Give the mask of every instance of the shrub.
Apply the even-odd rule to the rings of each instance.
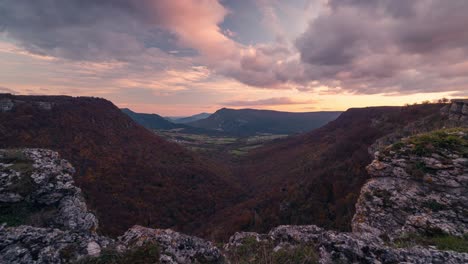
[[[464,136],[456,135],[461,132],[464,133],[468,133],[468,130],[459,128],[453,129],[446,129],[418,135],[408,138],[409,143],[414,145],[413,149],[413,153],[420,156],[424,156],[429,155],[442,149],[446,149],[458,152],[464,156],[468,155],[468,140],[466,135]]]

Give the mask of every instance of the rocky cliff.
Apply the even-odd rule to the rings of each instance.
[[[49,150],[31,149],[13,150],[0,150],[0,222],[4,223],[0,226],[0,263],[60,263],[86,255],[99,255],[101,248],[107,246],[112,240],[100,236],[95,233],[99,223],[94,215],[88,211],[79,188],[75,187],[72,177],[74,170],[70,163],[59,158],[57,153]]]
[[[448,116],[450,121],[460,124],[465,124],[465,126],[468,122],[468,99],[453,99],[450,104],[445,107],[441,109],[441,113]]]

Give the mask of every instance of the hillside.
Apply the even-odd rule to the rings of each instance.
[[[176,144],[167,142],[150,131],[135,123],[110,102],[102,99],[81,97],[77,98],[62,96],[17,96],[2,94],[0,98],[0,147],[5,148],[30,147],[47,148],[57,151],[76,167],[75,182],[82,188],[90,208],[95,211],[103,227],[101,231],[107,234],[119,234],[131,226],[138,223],[147,226],[170,227],[190,233],[201,225],[213,213],[234,202],[236,198],[242,197],[242,192],[224,180],[224,175],[230,173],[216,164],[201,160],[198,156]]]
[[[172,122],[178,124],[184,124],[207,118],[212,114],[208,113],[199,113],[201,114],[196,114],[191,116],[185,117],[179,117],[181,118],[175,117],[169,117],[168,119]]]
[[[173,123],[162,117],[156,114],[153,114],[137,113],[127,108],[121,109],[123,113],[124,113],[134,120],[134,121],[143,126],[149,129],[171,129],[183,127]]]
[[[372,157],[368,150],[377,139],[401,130],[409,124],[418,120],[422,122],[418,127],[441,127],[443,118],[438,112],[443,105],[430,104],[405,107],[374,107],[348,110],[335,120],[324,126],[306,134],[290,137],[254,150],[242,162],[236,173],[250,193],[250,198],[235,206],[224,210],[211,219],[213,228],[204,231],[222,239],[237,230],[267,231],[273,227],[282,224],[316,224],[323,227],[349,231],[354,208],[360,189],[369,177],[365,168],[371,162]]]
[[[309,131],[322,126],[338,117],[342,112],[319,112],[301,113],[283,112],[266,110],[244,109],[238,110],[223,108],[208,117],[208,118],[188,123],[188,125],[201,128],[222,131],[225,133],[237,136],[250,136],[263,133],[278,134],[295,134]]]

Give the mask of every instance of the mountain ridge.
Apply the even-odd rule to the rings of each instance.
[[[262,133],[281,134],[293,134],[306,132],[319,127],[333,120],[341,114],[341,112],[306,112],[300,113],[269,110],[247,109],[237,109],[221,108],[207,118],[192,122],[186,124],[206,129],[216,130],[239,136],[249,136]]]

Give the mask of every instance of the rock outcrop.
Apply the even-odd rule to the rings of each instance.
[[[465,125],[463,126],[468,126],[468,99],[452,99],[450,105],[448,105],[441,109],[441,113],[444,115],[448,116],[449,120],[455,123],[460,123]]]
[[[408,233],[415,233],[442,232],[449,235],[462,236],[468,232],[468,160],[467,156],[468,142],[468,130],[459,129],[432,132],[427,134],[413,136],[391,146],[376,155],[376,159],[368,166],[368,171],[372,178],[362,189],[360,197],[356,206],[356,213],[353,220],[353,231],[360,232],[369,232],[379,235],[385,235],[392,239]]]
[[[74,170],[70,163],[59,158],[58,153],[48,150],[32,149],[0,150],[0,221],[5,223],[0,229],[0,263],[60,263],[75,259],[91,254],[97,254],[101,247],[107,246],[112,240],[97,235],[95,231],[98,226],[97,218],[88,211],[80,189],[75,186],[72,177]],[[93,252],[89,252],[90,245],[97,245]]]
[[[468,259],[468,254],[459,253],[436,250],[431,248],[415,247],[408,249],[391,247],[387,245],[378,237],[371,234],[351,233],[343,233],[325,230],[316,226],[311,225],[309,226],[280,226],[274,229],[267,234],[260,234],[245,232],[236,233],[225,246],[226,252],[234,252],[248,243],[252,248],[252,244],[269,245],[266,249],[271,249],[272,253],[284,250],[289,252],[293,252],[294,248],[301,247],[305,245],[313,245],[318,251],[316,261],[323,264],[340,263],[439,263],[455,264],[456,263],[467,263]],[[289,255],[290,259],[296,257],[293,255]],[[315,263],[313,262],[297,262],[300,263]]]
[[[212,243],[196,237],[186,235],[167,229],[167,230],[146,228],[141,226],[134,226],[126,232],[123,236],[119,237],[119,243],[120,250],[130,249],[142,246],[149,243],[158,245],[161,251],[159,261],[162,263],[166,263],[170,264],[174,263],[224,263],[224,258],[220,250],[212,244]]]

